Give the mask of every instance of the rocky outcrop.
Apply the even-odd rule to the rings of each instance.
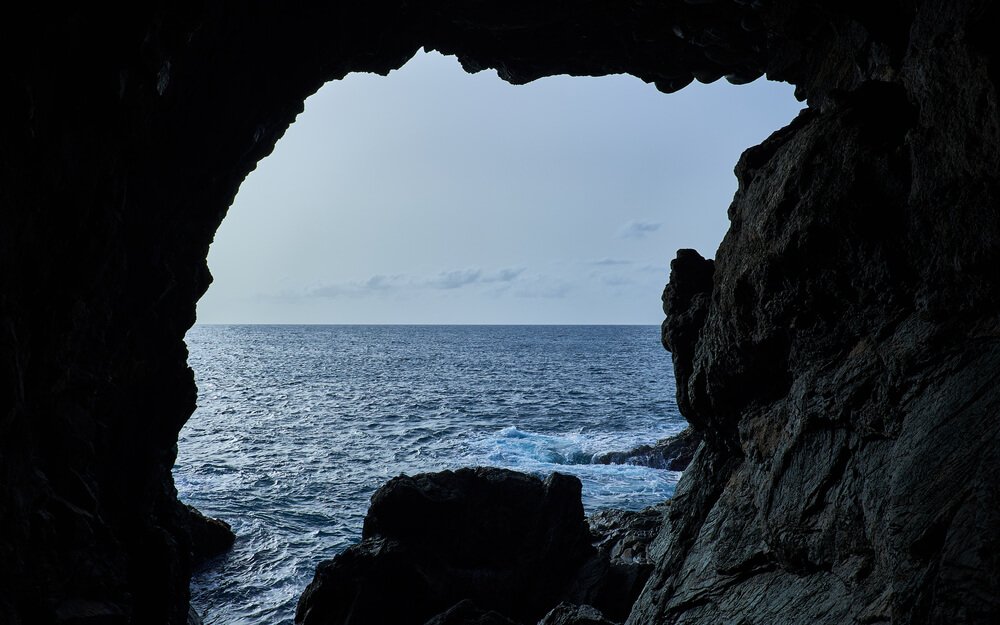
[[[304,625],[420,624],[466,598],[482,609],[497,611],[514,620],[534,623],[566,593],[577,569],[594,553],[580,498],[581,483],[575,478],[555,473],[543,480],[503,469],[479,468],[395,478],[376,491],[364,524],[362,542],[318,566],[315,578],[300,599],[295,621]]]
[[[318,566],[314,580],[300,599],[295,622],[305,625],[360,625],[384,623],[490,623],[508,620],[533,624],[563,602],[588,608],[560,608],[549,620],[568,622],[600,611],[618,622],[624,621],[654,566],[647,548],[662,527],[666,505],[637,512],[603,511],[585,520],[580,496],[581,484],[577,478],[554,473],[544,480],[504,469],[478,468],[393,478],[375,493],[364,524],[362,541]]]
[[[666,342],[673,350],[680,408],[705,441],[683,477],[655,550],[657,569],[630,617],[631,623],[758,622],[993,622],[998,616],[997,393],[1000,227],[998,5],[986,0],[791,1],[679,0],[568,4],[560,2],[323,2],[177,5],[161,2],[63,7],[24,5],[22,18],[0,22],[5,120],[0,133],[0,516],[0,623],[184,623],[192,563],[191,522],[170,481],[177,433],[194,408],[195,389],[182,338],[211,279],[204,261],[210,241],[244,177],[272,148],[311,92],[352,71],[386,72],[401,65],[421,46],[457,55],[469,72],[491,67],[516,84],[549,74],[633,74],[670,93],[695,79],[745,81],[762,74],[793,83],[810,111],[741,158],[729,232],[712,265],[688,253],[678,258],[666,299]]]
[[[688,253],[675,260],[665,300],[667,345],[673,349],[683,413],[707,439],[678,486],[664,530],[655,547],[657,567],[628,623],[946,623],[990,623],[1000,616],[999,562],[993,554],[1000,537],[997,479],[1000,393],[993,382],[1000,360],[997,275],[988,267],[1000,260],[997,173],[983,164],[998,161],[996,86],[987,77],[992,61],[972,45],[971,3],[923,4],[904,47],[887,54],[897,60],[891,81],[874,79],[797,120],[742,156],[736,172],[741,185],[729,212],[732,226],[716,257],[710,291],[703,297],[686,297],[684,285],[703,281]],[[962,150],[954,151],[955,132],[965,137]]]
[[[676,435],[664,438],[651,445],[641,445],[628,451],[620,452],[610,452],[597,455],[592,461],[596,464],[629,464],[675,471],[682,471],[686,469],[693,457],[702,439],[701,435],[692,428],[688,427]]]
[[[191,539],[192,561],[194,566],[198,566],[212,559],[229,551],[233,547],[236,537],[229,524],[219,519],[206,517],[193,507],[188,504],[187,509],[190,514],[189,524]]]
[[[611,620],[620,622],[626,619],[635,601],[653,570],[654,561],[649,551],[649,547],[662,528],[669,503],[665,503],[641,511],[605,510],[595,513],[587,519],[596,553],[581,567],[565,597],[570,604],[595,606]]]

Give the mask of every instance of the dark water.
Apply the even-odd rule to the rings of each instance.
[[[232,524],[238,538],[233,551],[193,580],[193,604],[209,624],[291,624],[297,598],[312,576],[315,565],[357,540],[370,496],[379,485],[397,474],[490,464],[544,475],[555,470],[576,475],[583,481],[584,504],[588,511],[609,507],[640,508],[669,497],[680,474],[641,467],[588,464],[595,453],[629,448],[679,431],[684,425],[676,409],[670,358],[660,345],[658,326],[196,326],[186,336],[199,387],[199,408],[181,433],[174,475],[181,499]]]

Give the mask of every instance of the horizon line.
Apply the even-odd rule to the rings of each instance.
[[[523,323],[486,323],[466,322],[444,323],[382,323],[378,322],[364,323],[338,323],[316,322],[297,323],[285,322],[197,322],[191,327],[198,326],[391,326],[424,327],[469,326],[492,327],[508,327],[515,326],[538,327],[561,327],[570,326],[593,327],[659,327],[660,323]]]

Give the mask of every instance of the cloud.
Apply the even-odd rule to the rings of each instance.
[[[479,281],[482,275],[481,269],[465,269],[463,270],[453,270],[440,273],[424,281],[423,285],[431,288],[444,289],[456,289]]]
[[[618,234],[620,238],[642,238],[649,234],[658,230],[662,224],[658,222],[649,222],[630,220],[621,227]]]
[[[515,280],[520,277],[525,270],[522,266],[521,268],[508,268],[502,269],[493,274],[484,275],[481,281],[486,283],[493,282],[510,282]]]
[[[605,258],[595,260],[591,261],[590,260],[590,264],[598,266],[616,266],[633,264],[634,261],[621,259]]]
[[[347,297],[358,297],[375,294],[425,290],[453,290],[479,284],[507,284],[517,281],[526,269],[522,268],[504,268],[489,273],[477,268],[457,269],[444,271],[428,276],[405,274],[376,274],[365,280],[324,285],[307,291],[306,296],[330,298]]]
[[[371,290],[388,290],[397,287],[401,281],[405,280],[405,277],[400,275],[389,275],[375,274],[362,284],[364,289]]]

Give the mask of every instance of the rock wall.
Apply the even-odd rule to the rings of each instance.
[[[998,162],[997,57],[981,53],[983,16],[962,3],[921,3],[903,47],[887,51],[893,64],[847,92],[835,93],[742,157],[736,169],[740,188],[729,211],[731,227],[712,266],[690,250],[678,254],[665,295],[664,341],[674,352],[682,411],[708,440],[683,478],[672,502],[669,527],[658,538],[658,568],[628,623],[993,623],[1000,617],[1000,481],[1000,393],[995,385],[1000,367]]]
[[[0,87],[7,112],[0,128],[0,558],[0,623],[184,623],[191,556],[191,516],[177,501],[170,474],[178,431],[193,409],[196,393],[182,338],[211,279],[205,263],[209,243],[245,175],[267,154],[314,90],[353,71],[386,72],[403,64],[421,45],[458,56],[468,71],[493,68],[514,84],[551,74],[631,73],[670,93],[695,79],[744,82],[763,74],[794,83],[811,110],[741,159],[731,230],[710,272],[693,254],[677,264],[667,299],[666,341],[675,349],[682,411],[707,440],[685,477],[659,545],[660,567],[632,615],[632,622],[831,620],[851,616],[870,622],[979,622],[997,610],[997,360],[998,148],[996,7],[987,0],[804,1],[684,0],[613,2],[462,1],[140,3],[66,8],[34,4],[0,24]]]

